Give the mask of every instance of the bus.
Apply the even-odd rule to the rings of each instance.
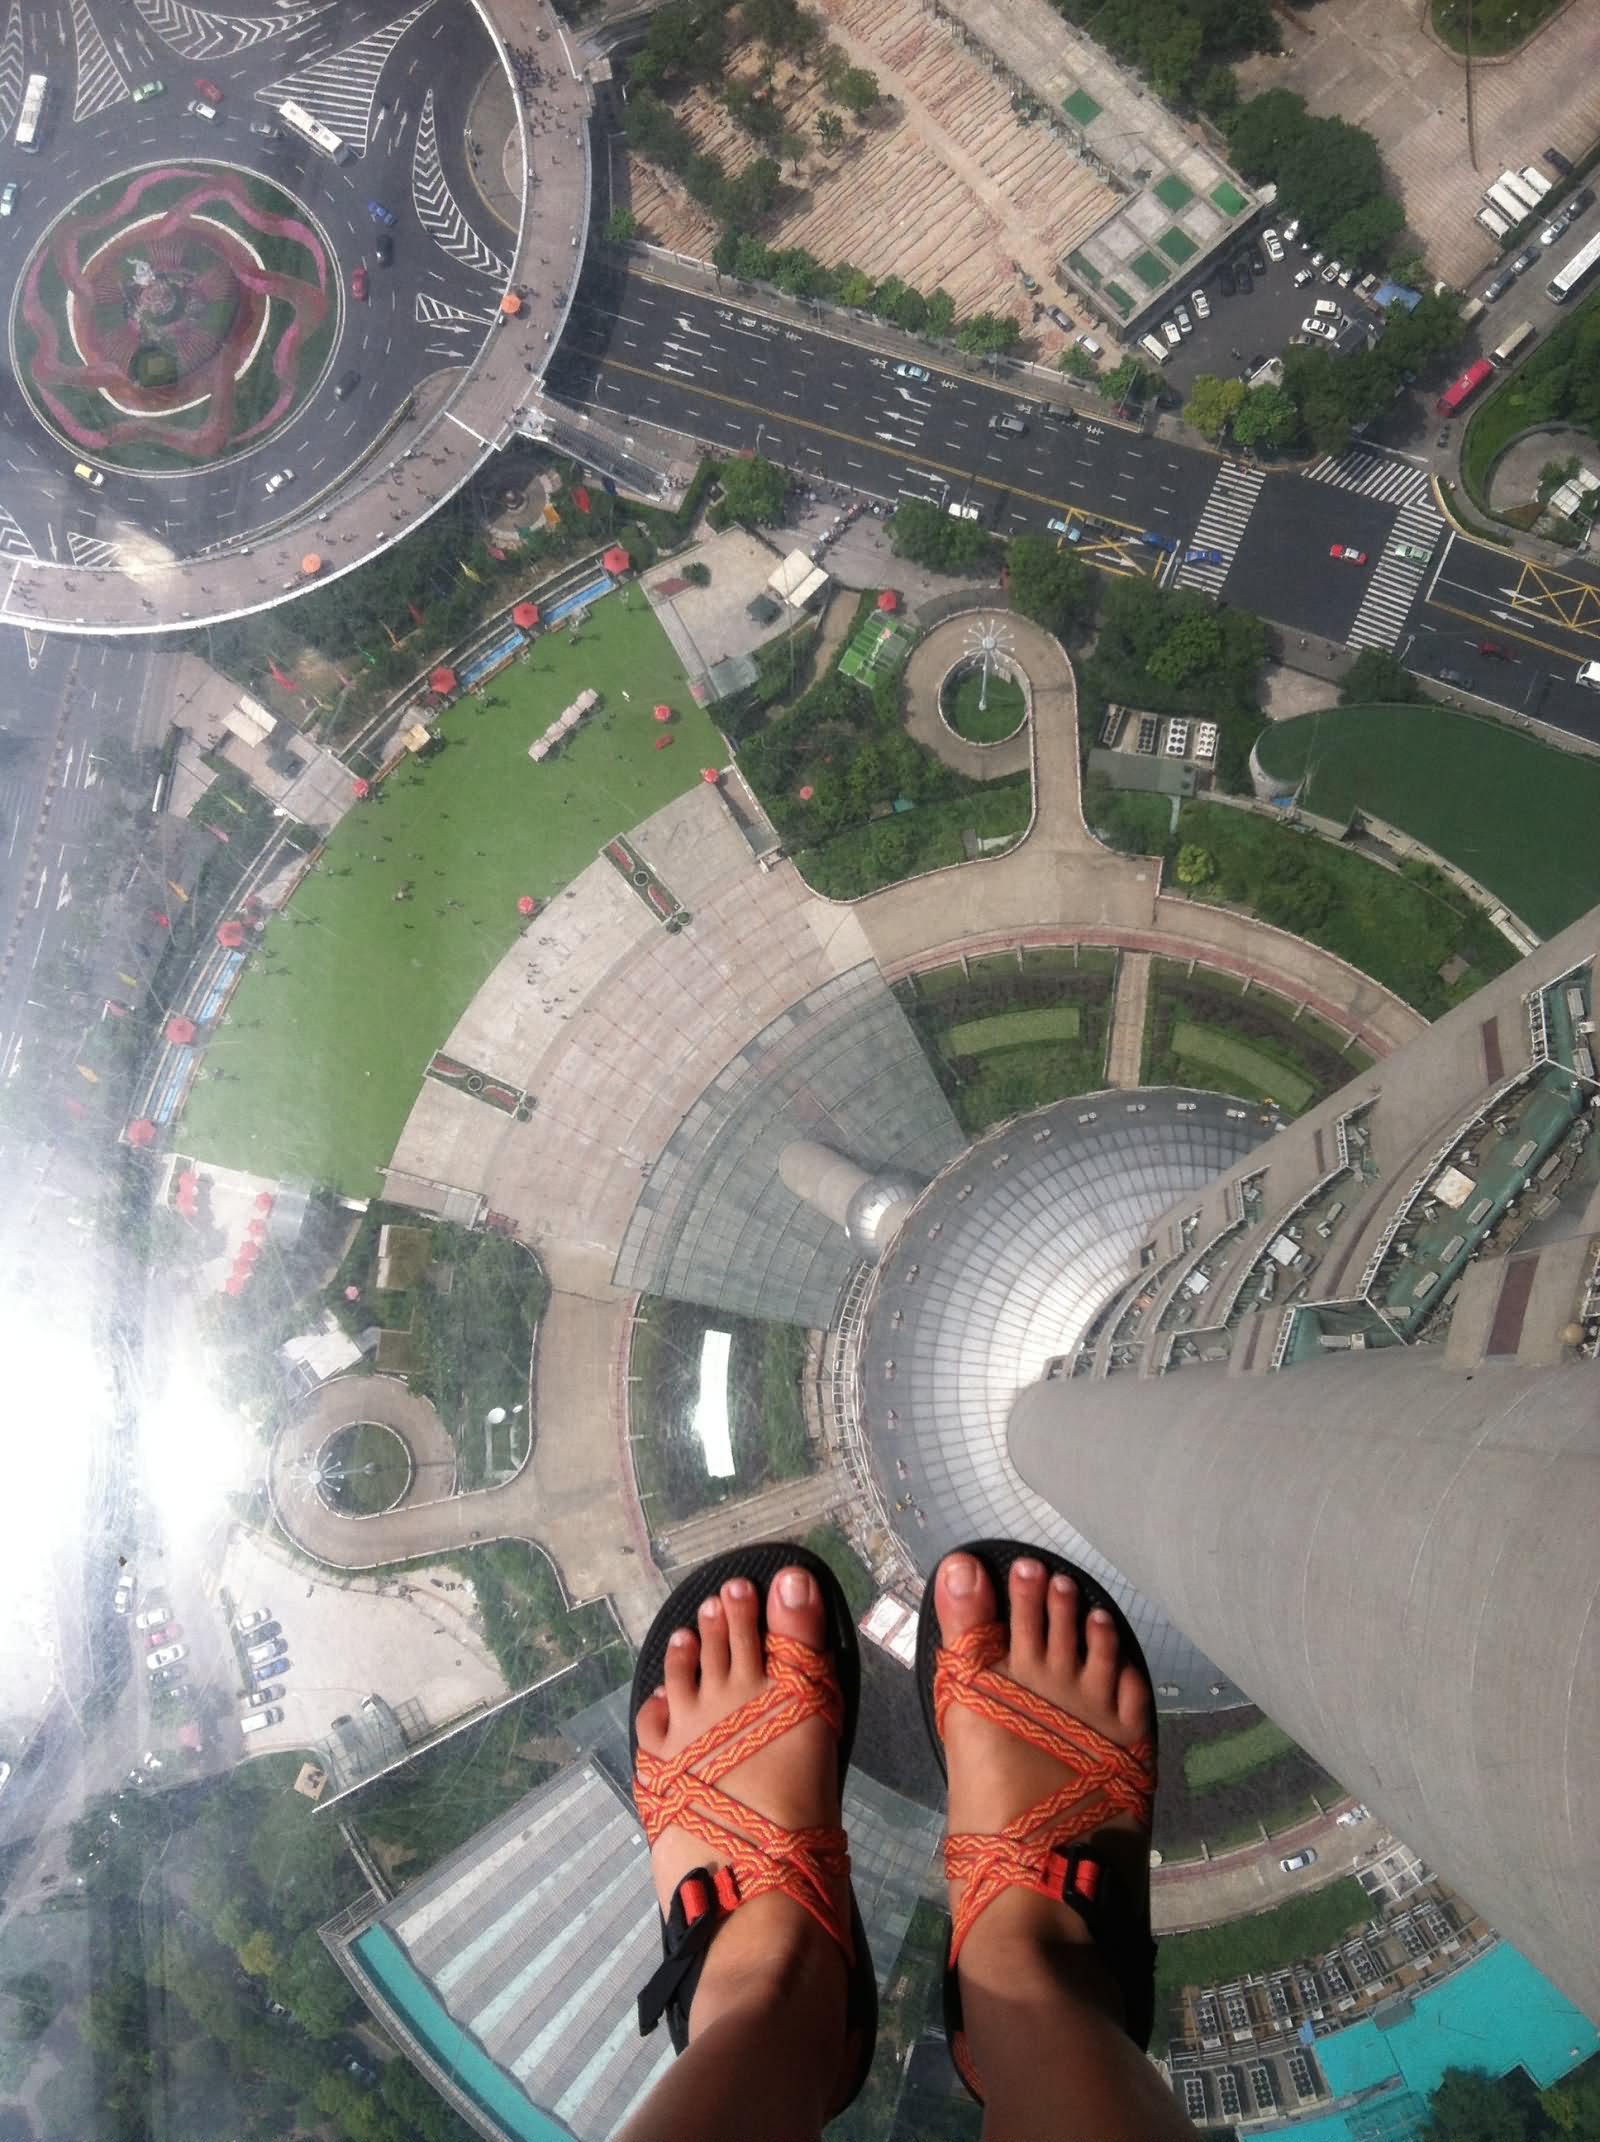
[[[1518,176],[1524,188],[1533,192],[1537,200],[1542,203],[1552,189],[1550,183],[1535,166],[1522,167]]]
[[[285,101],[278,106],[278,115],[289,128],[336,164],[346,164],[354,160],[354,152],[342,138],[318,121],[305,107],[294,101]]]
[[[1524,203],[1526,213],[1538,208],[1541,197],[1528,184],[1521,174],[1515,170],[1509,169],[1501,173],[1495,184],[1510,192],[1512,196]]]
[[[1600,264],[1600,233],[1585,243],[1552,278],[1547,287],[1547,295],[1553,303],[1563,303],[1586,282]]]
[[[1487,360],[1481,359],[1476,361],[1443,391],[1436,403],[1436,413],[1442,416],[1451,416],[1458,412],[1494,374],[1494,366]]]
[[[1527,202],[1502,178],[1486,189],[1486,198],[1498,213],[1504,216],[1509,226],[1514,227],[1527,220],[1533,211]]]
[[[43,74],[33,74],[28,78],[15,133],[15,144],[18,149],[31,152],[38,151],[49,93],[49,79]]]
[[[1476,220],[1498,241],[1503,241],[1507,235],[1509,226],[1505,219],[1493,209],[1486,207],[1477,211]]]
[[[1490,363],[1498,369],[1505,366],[1532,341],[1535,331],[1531,322],[1523,321],[1509,331],[1499,344],[1490,353]]]

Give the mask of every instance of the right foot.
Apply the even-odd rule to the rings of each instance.
[[[1102,1608],[1090,1612],[1080,1644],[1078,1588],[1068,1576],[1050,1577],[1039,1560],[1022,1556],[1010,1566],[1008,1644],[992,1671],[1021,1685],[1127,1750],[1151,1734],[1151,1693],[1142,1673],[1121,1661],[1115,1621]],[[947,1710],[944,1723],[950,1834],[995,1833],[1070,1781],[1058,1758],[1015,1737],[958,1701]],[[984,1976],[1015,1948],[1087,1944],[1089,1930],[1075,1909],[1015,1886],[998,1894],[974,1923],[961,1952],[961,1969]],[[944,1642],[997,1617],[992,1581],[975,1557],[960,1553],[946,1557],[935,1577],[935,1604]],[[1142,1899],[1148,1884],[1149,1820],[1118,1813],[1070,1842],[1095,1845],[1133,1899]],[[964,1883],[950,1883],[950,1913],[957,1914]]]

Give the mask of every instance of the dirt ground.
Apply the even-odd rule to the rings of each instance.
[[[1591,0],[1577,0],[1507,60],[1476,64],[1473,72],[1476,161],[1469,155],[1465,75],[1461,59],[1426,34],[1421,24],[1427,0],[1325,0],[1300,15],[1279,9],[1283,56],[1257,56],[1237,68],[1240,85],[1249,94],[1282,87],[1304,96],[1312,112],[1360,124],[1375,136],[1414,234],[1421,240],[1434,273],[1461,288],[1495,258],[1494,245],[1474,220],[1484,186],[1506,168],[1538,163],[1547,144],[1576,159],[1600,130],[1600,11]]]
[[[821,0],[831,41],[877,76],[886,102],[863,122],[846,118],[846,145],[831,157],[816,143],[815,118],[830,100],[810,72],[781,64],[773,87],[791,130],[808,144],[798,167],[784,164],[781,206],[762,233],[770,245],[800,245],[831,266],[849,262],[877,280],[893,273],[926,293],[944,286],[962,317],[987,309],[1010,312],[1028,325],[1030,309],[1014,261],[1047,287],[1054,261],[1104,219],[1116,198],[1040,126],[1019,126],[1005,90],[916,0]],[[689,201],[679,184],[636,157],[629,162],[631,202],[645,239],[685,253],[708,258],[719,232],[715,219]],[[673,107],[699,144],[736,172],[761,152],[706,90],[697,90]],[[758,55],[753,48],[736,54],[729,76],[754,83]],[[1037,330],[1038,351],[1051,356],[1065,339],[1046,319]]]

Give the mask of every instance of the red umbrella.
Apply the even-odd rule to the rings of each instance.
[[[154,1143],[156,1136],[156,1127],[149,1119],[137,1119],[128,1125],[126,1133],[127,1142],[136,1147],[148,1147]]]
[[[523,630],[533,630],[539,623],[539,607],[531,602],[520,602],[512,609],[512,622]]]
[[[352,784],[353,795],[358,800],[366,800],[370,794],[370,783],[366,778],[357,777]]]
[[[701,780],[708,785],[714,785],[718,782],[720,777],[718,769],[711,767],[701,769]]]
[[[602,558],[603,569],[610,575],[615,576],[625,573],[630,569],[631,560],[628,552],[622,546],[613,546],[605,551]]]
[[[177,1184],[180,1189],[192,1190],[198,1187],[198,1176],[195,1170],[187,1169],[180,1172],[177,1178]]]
[[[654,747],[656,751],[671,747],[675,742],[675,737],[670,734],[663,734],[655,739]]]
[[[236,1297],[242,1293],[247,1282],[245,1275],[235,1271],[224,1281],[224,1292],[230,1296]]]
[[[802,786],[798,792],[799,800],[808,803],[814,798],[814,787],[809,784]]]
[[[358,1286],[352,1284],[347,1286],[344,1291],[344,1296],[346,1300],[353,1303],[360,1299],[360,1290]]]
[[[165,1030],[166,1039],[175,1046],[186,1046],[194,1041],[197,1030],[193,1021],[183,1016],[174,1016],[168,1020]]]
[[[267,1231],[267,1224],[263,1219],[255,1218],[249,1222],[247,1230],[248,1236],[253,1239],[260,1239],[264,1237]]]
[[[245,1240],[240,1246],[235,1261],[236,1267],[252,1264],[260,1254],[260,1243],[253,1240]]]
[[[266,1190],[257,1195],[254,1201],[255,1210],[264,1213],[271,1211],[275,1202],[274,1194]]]
[[[457,679],[453,670],[446,666],[439,666],[430,673],[429,682],[430,689],[439,696],[445,696],[455,691],[457,687]]]
[[[533,897],[525,894],[519,897],[517,903],[518,913],[525,917],[531,916],[535,911],[536,903]]]
[[[877,609],[882,612],[893,612],[897,607],[897,596],[893,591],[883,590],[877,596]]]
[[[664,703],[655,705],[653,712],[653,719],[658,723],[667,723],[672,719],[672,713],[670,707]]]
[[[243,924],[239,920],[231,919],[220,924],[216,930],[217,943],[225,949],[239,949],[243,946],[245,933]]]

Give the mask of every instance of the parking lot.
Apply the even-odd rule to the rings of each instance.
[[[1207,374],[1224,378],[1248,372],[1286,348],[1317,298],[1334,299],[1354,325],[1335,346],[1342,350],[1361,346],[1371,314],[1354,293],[1319,280],[1296,288],[1293,276],[1309,264],[1309,254],[1295,242],[1287,243],[1282,263],[1269,260],[1259,233],[1233,247],[1224,257],[1231,270],[1243,255],[1249,265],[1251,288],[1228,296],[1222,286],[1217,262],[1201,282],[1178,294],[1149,330],[1163,341],[1162,322],[1173,317],[1179,303],[1188,311],[1193,329],[1170,355],[1164,372],[1174,392],[1186,398],[1196,377]],[[1198,318],[1191,294],[1200,287],[1211,310],[1209,319]]]

